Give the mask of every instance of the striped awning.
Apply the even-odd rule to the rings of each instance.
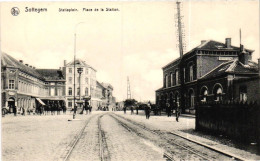
[[[40,98],[36,98],[38,102],[42,104],[42,105],[46,105],[45,104]]]

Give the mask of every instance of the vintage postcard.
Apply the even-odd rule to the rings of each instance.
[[[259,0],[223,0],[209,1],[201,0],[193,1],[189,0],[173,1],[109,1],[99,2],[95,1],[69,2],[0,2],[1,82],[1,161],[55,161],[59,160],[70,161],[110,161],[208,160],[260,160],[260,85]]]

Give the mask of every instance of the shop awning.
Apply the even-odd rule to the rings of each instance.
[[[42,104],[42,105],[46,105],[45,104],[40,98],[36,98],[38,102]]]

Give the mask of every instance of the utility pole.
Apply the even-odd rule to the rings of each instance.
[[[182,25],[181,18],[180,3],[182,2],[176,2],[177,6],[177,15],[178,29],[178,36],[179,46],[180,58],[182,58],[183,54],[183,42],[182,35],[183,37],[182,32]]]
[[[130,84],[129,77],[127,77],[127,99],[131,99],[131,95]]]
[[[183,112],[185,111],[185,106],[184,89],[184,81],[185,83],[184,76],[184,67],[185,61],[184,63],[182,59],[183,55],[183,50],[185,46],[183,42],[184,36],[185,36],[183,32],[184,28],[183,30],[184,27],[182,23],[182,20],[183,16],[181,16],[181,12],[180,5],[181,2],[176,2],[177,6],[177,26],[177,32],[178,40],[179,44],[178,44],[180,55],[180,61],[178,66],[179,70],[180,82],[181,87],[180,90],[180,103],[179,101],[180,107],[181,107]],[[175,101],[177,101],[176,99]]]

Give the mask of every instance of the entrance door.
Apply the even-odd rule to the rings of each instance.
[[[9,98],[8,102],[9,112],[12,113],[13,113],[13,109],[15,105],[15,101],[14,98]]]

